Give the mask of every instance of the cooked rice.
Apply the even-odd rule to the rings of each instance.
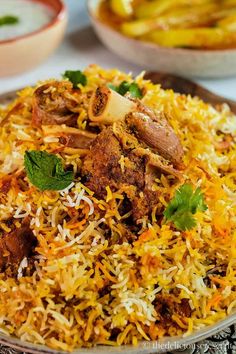
[[[23,89],[16,101],[0,111],[2,123],[0,130],[0,184],[6,175],[12,173],[12,185],[7,195],[0,193],[0,215],[1,229],[8,226],[3,222],[13,216],[15,225],[20,226],[23,218],[29,216],[31,227],[38,241],[37,255],[34,259],[34,273],[24,274],[27,260],[23,260],[18,271],[18,278],[11,277],[4,273],[0,273],[0,331],[34,343],[45,344],[54,349],[72,350],[76,347],[100,344],[109,345],[136,344],[140,340],[154,340],[166,336],[189,334],[205,326],[215,323],[234,311],[236,306],[236,118],[225,105],[216,109],[197,98],[176,94],[171,90],[166,91],[148,81],[141,75],[134,80],[146,91],[142,101],[155,110],[166,112],[184,148],[184,161],[186,168],[184,180],[202,188],[209,209],[205,212],[196,214],[197,228],[183,232],[176,231],[171,224],[161,224],[157,222],[155,212],[165,208],[179,186],[171,183],[167,176],[162,175],[155,183],[155,189],[161,192],[162,196],[152,214],[152,220],[142,219],[142,228],[134,243],[109,242],[122,236],[122,217],[118,211],[118,203],[123,197],[119,192],[113,193],[107,185],[107,200],[97,200],[90,190],[77,181],[61,192],[53,191],[41,192],[18,174],[23,168],[23,158],[25,150],[45,150],[54,154],[58,147],[58,140],[49,136],[43,139],[42,132],[31,127],[31,103],[33,88]],[[177,304],[183,299],[188,299],[192,312],[189,318],[180,313],[175,313],[171,319],[173,326],[166,326],[160,319],[154,304],[157,294],[167,298],[170,293]],[[96,66],[90,66],[85,71],[88,81],[87,86],[81,87],[82,93],[93,90],[99,85],[109,83],[117,85],[124,80],[130,81],[132,77],[116,70],[104,70]],[[76,174],[81,162],[80,152],[72,153],[60,152],[66,166],[72,164]],[[78,127],[86,128],[87,112],[84,107],[78,109]],[[228,151],[219,148],[223,140],[230,135],[232,139]],[[225,274],[207,274],[215,267],[225,268]],[[10,110],[18,103],[21,108],[4,120]],[[109,240],[105,235],[108,228],[112,232]],[[119,162],[125,170],[125,158]]]

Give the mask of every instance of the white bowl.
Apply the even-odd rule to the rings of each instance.
[[[101,0],[88,0],[88,9],[93,26],[98,36],[105,46],[118,55],[123,58],[146,69],[151,69],[156,71],[182,75],[183,76],[195,76],[201,78],[217,78],[236,75],[236,49],[208,50],[202,50],[175,48],[169,48],[161,47],[155,44],[134,39],[127,37],[105,24],[99,19],[97,10]]]
[[[29,70],[39,65],[51,55],[58,47],[64,35],[67,22],[67,10],[63,0],[29,0],[32,1],[36,1],[49,7],[54,14],[52,19],[44,26],[38,30],[18,37],[0,41],[0,77],[15,75]]]

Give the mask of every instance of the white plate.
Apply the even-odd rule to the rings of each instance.
[[[139,343],[138,346],[126,345],[118,347],[101,346],[97,346],[93,348],[86,348],[76,349],[72,354],[118,354],[122,353],[127,354],[150,354],[154,353],[156,354],[168,352],[180,349],[187,348],[191,345],[204,339],[210,337],[231,325],[236,323],[236,314],[232,314],[234,315],[229,316],[223,320],[214,325],[205,327],[204,329],[198,331],[187,337],[166,337],[158,341],[149,341],[151,342],[144,341]],[[51,349],[45,346],[28,343],[20,340],[13,337],[9,337],[4,335],[0,335],[0,343],[4,345],[21,351],[26,352],[38,354],[65,354],[65,352]]]
[[[179,349],[183,349],[185,346],[189,346],[204,339],[212,336],[230,326],[236,323],[236,313],[231,315],[213,325],[204,327],[202,330],[197,331],[186,337],[181,336],[169,337],[165,337],[157,341],[144,341],[139,343],[138,346],[126,345],[118,347],[100,346],[92,348],[84,348],[76,349],[72,354],[118,354],[122,353],[127,354],[149,354],[154,353],[156,354],[163,353]],[[65,352],[51,349],[46,346],[34,344],[22,341],[17,338],[0,334],[0,344],[12,348],[25,352],[39,354],[65,354]],[[12,91],[5,94],[0,95],[0,105],[5,105],[16,98],[16,91]]]

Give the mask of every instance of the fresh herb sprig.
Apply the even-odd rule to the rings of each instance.
[[[197,188],[194,192],[192,186],[188,184],[184,184],[177,190],[173,199],[169,203],[164,213],[164,218],[165,216],[166,221],[173,222],[176,228],[182,231],[189,230],[196,226],[196,219],[192,216],[199,211],[203,212],[207,210],[207,206],[204,201],[204,197],[202,193],[200,188]]]
[[[63,74],[63,78],[65,78],[69,80],[73,85],[73,88],[78,88],[78,85],[81,84],[82,86],[86,86],[87,82],[87,78],[83,72],[79,70],[76,71],[68,70]]]
[[[64,171],[62,163],[62,160],[55,155],[54,154],[50,154],[44,151],[25,151],[24,162],[27,176],[32,184],[41,190],[62,190],[69,186],[72,182],[74,177],[73,172],[69,171]]]
[[[118,86],[116,86],[112,84],[110,84],[107,86],[121,95],[123,96],[128,92],[130,93],[132,97],[137,98],[141,98],[143,97],[142,92],[138,85],[134,82],[130,83],[126,81],[124,81]]]
[[[10,15],[7,15],[0,17],[0,26],[9,25],[14,25],[18,23],[19,23],[19,18],[15,16]]]

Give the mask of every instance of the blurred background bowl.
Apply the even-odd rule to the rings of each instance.
[[[208,50],[202,50],[178,48],[171,48],[161,47],[155,44],[150,43],[130,38],[120,33],[101,21],[98,15],[98,10],[101,0],[88,0],[88,10],[92,24],[98,36],[106,47],[121,57],[146,69],[150,69],[184,76],[204,78],[219,78],[234,75],[236,75],[236,49]]]
[[[37,66],[45,60],[56,50],[63,38],[65,32],[67,21],[67,11],[63,0],[29,0],[31,1],[40,3],[49,7],[53,15],[47,24],[38,30],[22,36],[0,41],[0,77],[18,74],[31,69]]]

